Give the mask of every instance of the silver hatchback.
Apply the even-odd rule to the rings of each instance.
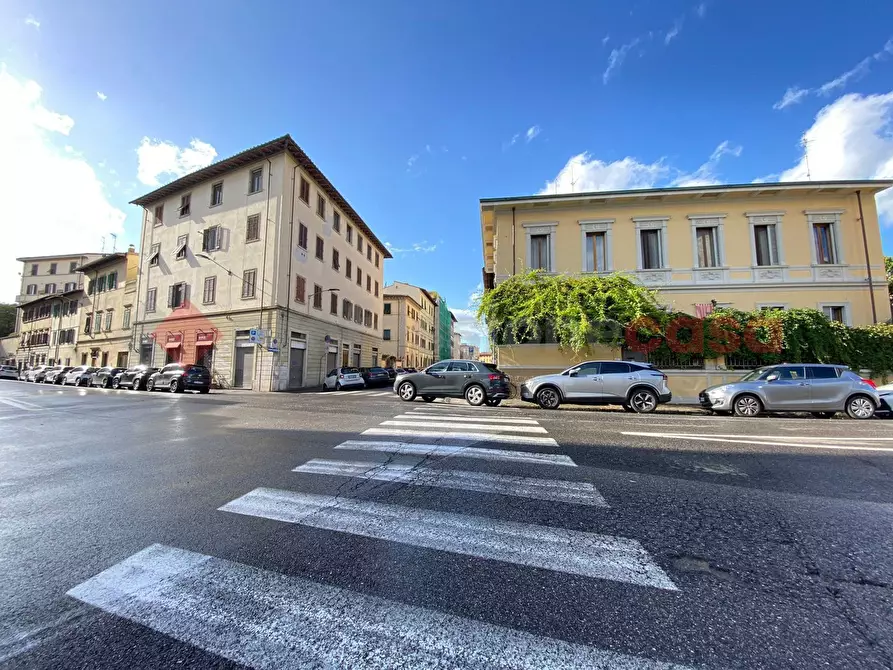
[[[869,419],[881,403],[875,388],[845,366],[816,364],[780,364],[755,369],[736,382],[709,387],[698,394],[701,407],[717,413],[734,414],[738,416],[752,417],[764,412],[809,412],[818,418],[832,418],[837,412],[844,411],[853,419]]]

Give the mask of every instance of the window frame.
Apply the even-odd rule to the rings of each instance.
[[[169,307],[173,310],[179,309],[184,307],[187,301],[188,291],[188,286],[186,282],[178,282],[171,285],[169,289]],[[182,295],[180,301],[176,304],[174,304],[174,297],[178,287],[182,287]]]
[[[219,181],[211,184],[211,195],[209,204],[209,208],[217,207],[223,205],[223,189],[224,181]],[[215,202],[215,197],[219,192],[219,200]]]
[[[337,316],[338,315],[339,297],[337,292],[332,291],[330,299],[330,314]]]
[[[751,263],[753,270],[764,270],[768,268],[786,267],[783,240],[783,220],[784,212],[780,211],[774,212],[745,212],[749,225],[749,233],[751,249]],[[757,247],[756,230],[757,226],[774,226],[774,231],[776,255],[775,259],[769,258],[775,262],[768,265],[759,265],[757,261]],[[771,257],[771,243],[769,252]]]
[[[531,270],[540,269],[544,272],[550,274],[556,272],[557,263],[556,256],[555,240],[558,222],[542,222],[540,223],[526,223],[521,225],[525,229],[526,241],[526,267]],[[549,268],[534,268],[532,263],[533,257],[533,238],[538,236],[546,236],[548,249],[549,261]]]
[[[347,279],[352,280],[353,275],[352,270],[352,262],[350,258],[345,258],[345,275]]]
[[[222,230],[220,225],[213,225],[202,230],[202,252],[211,252],[220,250],[221,246]],[[213,243],[211,243],[211,235],[213,232]]]
[[[114,310],[110,309],[106,311],[105,316],[104,322],[105,326],[104,330],[107,332],[112,330],[112,326],[113,316]]]
[[[324,221],[326,220],[326,210],[327,202],[325,198],[321,193],[317,193],[316,214],[319,217]]]
[[[305,204],[309,205],[310,189],[310,182],[301,175],[299,185],[299,199],[303,201]]]
[[[164,204],[155,206],[153,213],[153,227],[158,227],[163,225],[164,211]]]
[[[323,238],[319,235],[317,235],[315,245],[315,258],[320,261],[324,262],[325,251],[325,243]]]
[[[256,167],[249,170],[249,180],[248,193],[249,195],[259,193],[263,191],[263,182],[264,170],[263,165],[259,167]],[[258,187],[254,188],[256,175],[259,175]]]
[[[257,288],[257,268],[252,269],[247,269],[243,270],[241,293],[241,299],[252,299],[256,298]]]
[[[297,246],[305,251],[308,251],[309,237],[309,229],[304,223],[299,221],[299,225]]]
[[[175,260],[185,260],[187,257],[187,249],[189,236],[188,233],[183,235],[179,235],[177,241],[177,245],[175,253]]]
[[[260,214],[251,214],[246,219],[246,243],[250,243],[260,241]],[[255,227],[255,233],[253,237],[251,234],[253,224]]]
[[[191,192],[181,195],[181,201],[180,205],[178,209],[179,218],[185,218],[191,215]]]
[[[334,271],[340,272],[340,253],[337,248],[333,247],[332,250],[332,261],[331,266]]]
[[[154,287],[147,289],[145,308],[145,313],[155,313],[157,308],[157,288]]]
[[[324,290],[322,286],[318,284],[314,284],[314,291],[312,295],[312,304],[313,308],[321,311],[323,308],[323,298],[322,298]]]
[[[340,233],[341,227],[341,215],[339,211],[333,207],[333,221],[332,226],[334,231]]]
[[[161,243],[155,243],[150,246],[150,251],[148,259],[148,267],[158,267],[160,260]]]
[[[217,278],[215,274],[210,276],[205,277],[203,283],[203,304],[207,305],[216,303],[216,282]]]
[[[382,334],[382,339],[386,341],[390,341],[391,339],[391,329],[389,328],[387,329],[383,329]]]
[[[811,238],[811,255],[812,265],[817,267],[840,266],[846,264],[843,253],[841,215],[846,211],[842,209],[833,209],[829,210],[804,210]],[[828,226],[831,261],[826,263],[819,259],[816,231],[819,226]]]
[[[690,221],[692,240],[692,268],[698,270],[702,269],[707,270],[726,269],[726,262],[724,236],[724,222],[727,214],[700,214],[687,216]],[[699,256],[698,231],[703,228],[713,228],[713,248],[716,264],[711,266],[699,264]]]
[[[847,301],[829,301],[827,302],[819,302],[817,308],[831,321],[835,320],[829,316],[825,312],[826,309],[841,309],[842,320],[839,322],[851,327],[851,312],[850,303]]]
[[[346,229],[345,235],[347,243],[351,245],[353,244],[353,228],[350,224],[346,224]]]
[[[670,266],[668,255],[669,248],[667,231],[669,216],[651,216],[649,217],[633,217],[636,231],[636,256],[637,270],[643,272],[656,272],[669,270]],[[658,267],[644,268],[644,256],[643,233],[657,231],[660,258]]]
[[[296,303],[302,304],[306,304],[306,279],[304,276],[296,274],[295,277],[295,282],[294,299]]]

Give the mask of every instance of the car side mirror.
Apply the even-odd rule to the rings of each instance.
[[[579,372],[577,371],[571,371],[569,374],[570,377],[577,377],[579,376]]]

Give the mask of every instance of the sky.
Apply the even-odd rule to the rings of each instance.
[[[576,2],[512,0],[421,2],[414,0],[242,3],[201,0],[140,2],[6,0],[0,4],[0,286],[0,301],[12,301],[20,283],[17,256],[89,252],[124,248],[139,241],[140,210],[126,203],[165,182],[289,132],[395,254],[385,265],[385,282],[406,281],[443,294],[469,343],[486,344],[472,315],[481,286],[480,198],[574,191],[807,179],[806,151],[811,179],[893,178],[893,2],[874,0],[845,6],[837,0]],[[893,194],[879,198],[884,251],[893,255]]]

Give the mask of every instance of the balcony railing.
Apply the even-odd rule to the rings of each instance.
[[[703,356],[681,354],[669,353],[658,353],[654,352],[648,354],[647,359],[648,363],[662,369],[689,370],[701,370],[705,368]]]

